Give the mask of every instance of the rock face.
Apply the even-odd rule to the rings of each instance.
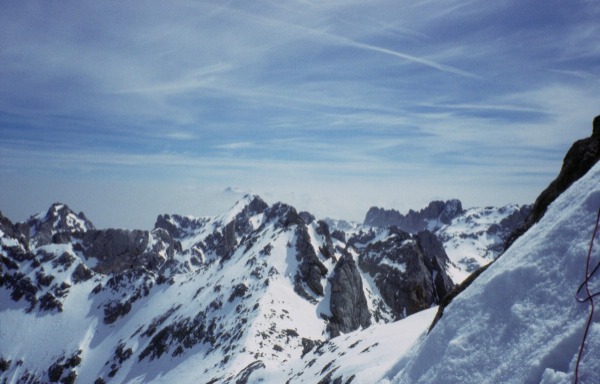
[[[317,296],[324,296],[324,291],[321,279],[327,274],[328,270],[319,259],[310,240],[308,232],[304,226],[298,226],[296,230],[296,242],[295,246],[296,252],[296,260],[300,263],[295,278],[295,288],[296,292],[303,296],[307,297],[304,288],[305,285],[312,290]]]
[[[167,259],[173,257],[176,245],[171,236],[165,229],[156,229],[151,232],[138,230],[108,229],[106,230],[89,230],[81,236],[81,247],[86,258],[97,260],[97,264],[93,268],[95,272],[104,274],[117,273],[137,267],[143,267],[150,271],[158,271]]]
[[[424,232],[414,235],[395,229],[391,235],[383,241],[371,243],[363,250],[359,258],[359,267],[373,278],[386,304],[390,307],[395,318],[402,318],[427,308],[437,303],[453,288],[453,284],[445,272],[447,257],[439,240],[429,232]]]
[[[32,217],[27,221],[30,231],[30,241],[39,246],[52,243],[64,243],[71,234],[84,232],[95,229],[93,225],[85,216],[81,211],[78,215],[70,209],[66,204],[54,203],[46,213],[37,215]]]
[[[363,225],[383,227],[395,226],[406,232],[415,233],[428,229],[433,229],[443,224],[449,224],[451,220],[459,215],[463,212],[462,203],[458,200],[449,200],[445,202],[441,201],[433,201],[425,208],[417,212],[412,210],[405,215],[395,210],[388,210],[381,208],[373,207],[368,210]]]
[[[177,215],[162,214],[157,217],[155,224],[155,228],[162,228],[168,231],[171,236],[176,239],[181,239],[187,234],[196,230],[198,230],[206,223],[207,219],[200,219]]]
[[[0,231],[6,236],[10,238],[16,239],[23,250],[29,250],[29,228],[26,224],[22,223],[13,224],[9,219],[3,216],[2,212],[0,212]]]
[[[362,279],[359,271],[353,258],[349,254],[345,254],[337,263],[334,269],[331,281],[331,287],[330,310],[332,314],[328,327],[328,329],[332,337],[338,336],[341,332],[345,333],[353,331],[361,327],[366,329],[371,323],[371,316],[363,290]]]
[[[593,132],[591,137],[575,142],[567,153],[563,161],[563,165],[558,176],[540,195],[536,200],[529,221],[537,222],[545,212],[549,204],[553,201],[572,184],[586,174],[600,158],[600,115],[593,120]]]
[[[431,271],[434,286],[436,293],[436,302],[438,302],[451,291],[454,285],[452,281],[446,273],[446,267],[450,262],[441,241],[432,233],[428,231],[421,231],[416,236],[417,247],[418,246],[425,258],[426,263],[425,264],[429,271]]]
[[[319,250],[324,257],[328,259],[335,257],[335,252],[332,240],[332,237],[330,233],[328,224],[326,222],[319,220],[317,224],[316,233],[322,237],[324,241],[324,245],[319,248]]]
[[[268,207],[267,203],[263,201],[260,197],[254,195],[250,200],[239,213],[235,216],[234,221],[235,225],[234,229],[237,236],[242,236],[248,233],[253,230],[252,224],[249,219],[265,211]]]

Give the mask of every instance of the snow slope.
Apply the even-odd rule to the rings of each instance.
[[[426,338],[398,362],[382,382],[405,383],[573,383],[576,359],[590,308],[589,303],[580,304],[573,297],[584,277],[586,257],[600,203],[600,164],[596,164],[584,177],[575,183],[550,205],[544,217],[519,239],[469,287],[447,307],[441,320]],[[581,383],[600,383],[600,317],[596,316],[591,327],[580,368]],[[592,268],[600,258],[600,239],[596,237],[592,260]],[[594,293],[600,288],[600,279],[597,275],[592,283]]]
[[[308,353],[300,360],[292,361],[285,369],[284,373],[290,377],[289,383],[316,383],[327,378],[332,382],[336,379],[341,378],[340,382],[367,383],[373,383],[384,378],[387,372],[395,365],[397,357],[405,353],[428,329],[437,311],[436,306],[395,322],[386,324],[376,324],[364,330],[358,330],[330,340],[316,349]],[[272,373],[257,378],[273,384],[280,383],[281,373]]]

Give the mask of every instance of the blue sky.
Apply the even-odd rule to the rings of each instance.
[[[221,213],[238,195],[222,191],[230,186],[262,195],[268,202],[283,201],[319,216],[361,220],[371,205],[404,210],[421,208],[433,199],[460,198],[466,206],[530,203],[558,172],[564,155],[573,141],[590,135],[592,118],[600,113],[600,3],[596,1],[312,1],[190,1],[62,2],[5,0],[0,7],[0,211],[17,222],[59,200],[84,213],[99,227],[151,228],[158,213],[177,213],[201,216]]]

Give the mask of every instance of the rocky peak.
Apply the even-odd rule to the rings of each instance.
[[[453,199],[445,202],[443,205],[442,211],[440,212],[439,217],[440,221],[445,224],[449,224],[452,220],[463,212],[463,209],[461,201],[457,199]]]
[[[77,214],[69,208],[66,204],[55,203],[45,212],[31,217],[26,223],[30,229],[30,240],[37,245],[42,245],[52,243],[55,235],[66,235],[78,232],[84,232],[94,229],[94,225],[88,220],[82,212]]]
[[[431,201],[428,206],[419,211],[410,210],[405,216],[397,211],[392,209],[388,210],[382,208],[374,207],[370,208],[364,220],[364,225],[384,227],[395,226],[406,232],[415,233],[427,229],[435,229],[430,227],[450,223],[452,219],[458,216],[463,212],[462,203],[456,199],[445,201]]]
[[[248,202],[245,209],[246,215],[250,215],[249,216],[261,213],[269,206],[260,196],[256,195],[246,195],[245,197]]]
[[[237,213],[233,219],[235,232],[240,237],[247,234],[255,229],[255,225],[251,220],[252,218],[261,214],[269,207],[267,203],[262,200],[259,196],[253,195],[246,195],[242,201],[246,203],[239,213]]]
[[[279,202],[272,205],[272,206],[265,210],[266,222],[276,222],[275,227],[285,228],[289,227],[293,225],[304,225],[305,223],[304,219],[301,217],[295,208],[289,205]]]

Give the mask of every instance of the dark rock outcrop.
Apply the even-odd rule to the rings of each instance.
[[[230,258],[238,243],[237,241],[235,225],[235,221],[231,221],[221,229],[216,230],[210,234],[201,242],[197,244],[206,255],[216,255],[220,260],[220,262],[224,262]]]
[[[329,227],[326,222],[320,220],[316,229],[316,233],[323,237],[325,244],[319,248],[320,251],[323,256],[328,259],[331,258],[335,258],[332,237],[329,230]]]
[[[547,208],[556,198],[576,181],[584,175],[596,164],[600,158],[600,115],[593,120],[593,133],[591,137],[577,141],[572,146],[567,153],[563,161],[563,165],[558,176],[540,195],[535,202],[530,216],[527,221],[535,223],[543,216]]]
[[[462,203],[458,200],[449,200],[445,202],[441,201],[433,201],[425,208],[417,212],[412,210],[405,215],[393,209],[389,210],[375,207],[370,208],[364,220],[364,225],[382,227],[396,226],[402,230],[411,233],[416,233],[428,228],[428,221],[436,220],[443,224],[449,224],[451,220],[459,215],[463,212]]]
[[[436,301],[438,302],[451,291],[454,286],[454,284],[446,272],[446,268],[450,261],[444,249],[442,242],[432,233],[428,231],[422,231],[417,234],[416,237],[417,244],[426,259],[426,265],[429,271],[431,271],[437,298]]]
[[[232,221],[225,226],[223,230],[223,244],[222,255],[224,259],[229,258],[237,245],[238,244],[236,236],[236,228],[235,221]]]
[[[0,230],[5,234],[3,235],[13,239],[16,239],[24,250],[29,250],[29,228],[25,223],[20,223],[14,224],[11,220],[7,218],[0,211]]]
[[[157,271],[166,260],[173,255],[176,244],[166,230],[158,228],[151,232],[139,230],[110,229],[104,230],[90,230],[81,235],[83,254],[86,259],[93,258],[98,261],[97,265],[92,269],[101,274],[118,273],[132,268],[143,267],[150,271]],[[149,247],[150,239],[154,239],[154,247]]]
[[[351,332],[361,327],[366,328],[371,324],[371,317],[363,289],[360,273],[351,255],[346,254],[336,263],[331,280],[331,286],[330,309],[332,316],[328,325],[328,330],[331,336],[335,337],[343,333]]]
[[[302,285],[303,283],[315,293],[320,296],[324,296],[324,289],[320,279],[327,274],[328,270],[319,259],[310,240],[310,237],[306,228],[303,224],[296,227],[296,242],[295,246],[296,252],[296,258],[299,263],[298,270],[295,276],[295,289],[298,294],[306,298],[306,293]]]
[[[409,315],[428,308],[432,305],[438,303],[443,296],[452,289],[453,285],[445,272],[445,265],[448,259],[438,239],[431,232],[423,232],[418,235],[414,235],[395,229],[392,235],[385,240],[369,244],[363,251],[359,258],[359,267],[372,277],[383,299],[396,319],[404,318]]]
[[[187,216],[163,214],[158,216],[155,225],[155,229],[160,228],[164,229],[175,239],[180,239],[186,235],[187,235],[201,229],[209,219],[201,218],[192,218]]]
[[[81,282],[86,281],[92,278],[94,274],[92,270],[87,267],[83,264],[78,264],[71,276],[73,283],[77,284],[77,283]]]
[[[88,220],[82,212],[77,214],[69,208],[66,204],[54,203],[49,209],[43,217],[39,215],[31,217],[26,224],[30,229],[31,236],[30,240],[38,246],[52,243],[53,239],[57,243],[64,243],[68,242],[68,237],[75,233],[82,233],[94,229],[94,225]]]
[[[235,227],[235,231],[238,236],[241,237],[249,233],[254,229],[249,219],[254,216],[258,214],[262,213],[268,208],[268,204],[261,199],[260,197],[256,196],[246,196],[245,198],[250,200],[242,210],[240,213],[238,213],[234,219]]]
[[[252,373],[260,369],[264,369],[265,365],[260,359],[249,364],[236,375],[235,380],[235,384],[247,384],[250,377]]]
[[[296,225],[301,226],[305,225],[305,221],[298,213],[295,208],[284,203],[278,202],[269,207],[264,211],[266,216],[266,222],[275,222],[275,226],[278,228],[288,228],[291,226]]]
[[[306,224],[311,224],[314,220],[315,222],[315,216],[313,215],[309,212],[305,211],[301,211],[300,213],[299,211],[299,216],[303,219]]]

